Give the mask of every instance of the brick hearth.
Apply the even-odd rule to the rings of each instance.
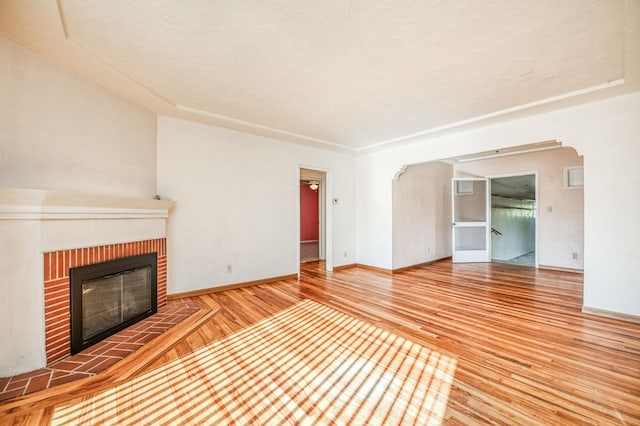
[[[113,260],[125,257],[157,252],[158,269],[157,274],[158,309],[166,305],[166,267],[167,263],[166,250],[166,238],[75,249],[44,253],[44,280],[46,357],[48,366],[70,354],[70,293],[69,268]]]
[[[66,357],[50,364],[44,368],[10,377],[0,378],[0,402],[72,381],[93,376],[103,371],[140,348],[145,344],[188,317],[199,309],[198,303],[190,299],[180,299],[169,302],[155,314],[115,334],[75,355]]]

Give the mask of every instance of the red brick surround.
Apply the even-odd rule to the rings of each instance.
[[[157,252],[158,269],[157,273],[158,309],[166,304],[166,273],[167,269],[166,246],[166,238],[159,239],[75,249],[44,253],[44,285],[45,307],[45,329],[47,365],[71,354],[70,353],[70,295],[69,268],[102,262],[130,256]]]

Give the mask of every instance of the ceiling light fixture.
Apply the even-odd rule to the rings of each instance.
[[[311,190],[317,191],[317,190],[319,187],[319,182],[317,181],[309,181],[309,186]]]

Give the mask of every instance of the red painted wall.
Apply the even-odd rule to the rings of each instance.
[[[315,240],[319,240],[319,219],[318,215],[319,209],[319,200],[318,191],[310,190],[308,183],[301,183],[300,188],[300,229],[301,241]]]

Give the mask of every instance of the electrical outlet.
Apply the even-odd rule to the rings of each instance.
[[[344,251],[344,258],[347,258],[348,254],[347,251]]]
[[[574,260],[578,260],[579,258],[579,254],[577,252],[573,252],[572,255],[572,259]]]
[[[430,255],[430,251],[431,251],[430,247],[428,248],[427,249],[427,255]]]
[[[227,265],[226,267],[226,271],[227,273],[231,273],[232,271],[232,265]]]

